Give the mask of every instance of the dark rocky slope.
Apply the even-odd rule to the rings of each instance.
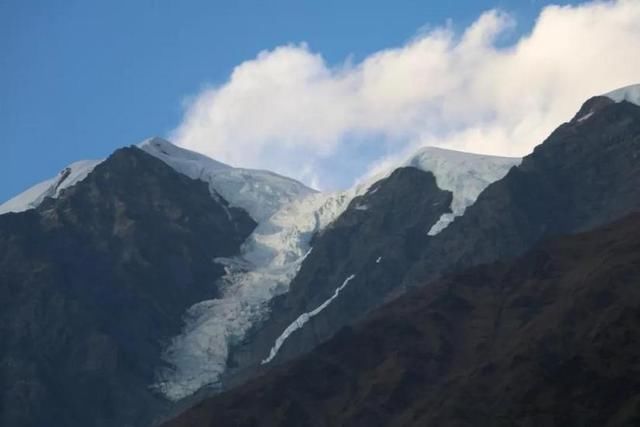
[[[290,322],[327,299],[349,274],[358,275],[331,305],[288,338],[274,362],[279,363],[308,351],[334,334],[342,327],[364,317],[367,312],[412,287],[432,281],[443,275],[484,263],[516,257],[544,238],[581,231],[612,221],[640,208],[640,107],[627,102],[616,103],[605,97],[595,97],[586,102],[573,120],[562,125],[505,177],[489,186],[466,212],[438,235],[431,237],[425,234],[433,220],[448,208],[448,201],[417,171],[404,177],[394,176],[378,184],[380,191],[387,189],[385,202],[373,203],[367,198],[379,195],[372,190],[361,200],[355,200],[335,225],[316,237],[312,252],[305,260],[298,275],[291,284],[291,291],[273,301],[272,317],[235,352],[241,364],[251,362],[244,373],[228,380],[232,385],[254,374],[256,363],[266,357],[276,338]],[[371,221],[375,224],[399,211],[404,212],[399,219],[377,227],[360,226],[359,222]],[[357,212],[356,207],[363,203],[369,209]],[[379,264],[374,263],[378,256],[384,257]],[[585,120],[578,120],[589,113],[593,113]]]
[[[155,371],[162,366],[161,355],[163,341],[179,333],[185,310],[195,302],[216,296],[215,282],[223,273],[223,268],[212,261],[215,257],[234,255],[256,224],[244,211],[229,207],[222,198],[212,199],[206,184],[179,174],[159,160],[134,147],[119,150],[98,166],[84,181],[64,191],[58,199],[48,199],[35,210],[0,216],[0,424],[4,426],[115,426],[144,425],[164,411],[168,403],[150,390]]]
[[[512,257],[522,253],[542,238],[586,230],[612,221],[640,208],[640,107],[627,102],[617,103],[603,97],[595,97],[588,101],[573,120],[560,126],[540,145],[503,179],[490,185],[464,215],[426,245],[420,262],[416,263],[404,284],[423,283],[448,271],[454,271],[473,265]],[[587,120],[579,121],[588,111],[593,113]]]
[[[544,243],[512,262],[483,265],[418,288],[374,312],[365,322],[346,328],[312,352],[238,388],[206,400],[169,423],[165,427],[248,426],[488,426],[610,427],[640,425],[640,214],[634,214],[611,225],[589,232]]]
[[[438,188],[433,174],[410,167],[397,169],[387,178],[376,183],[362,196],[355,198],[344,213],[312,241],[312,250],[291,285],[291,292],[273,300],[271,321],[248,336],[244,346],[236,347],[231,355],[230,366],[254,366],[243,371],[236,377],[227,375],[227,385],[235,383],[244,378],[242,374],[252,375],[256,366],[266,357],[277,336],[300,314],[311,311],[329,299],[350,274],[355,276],[331,304],[294,334],[296,338],[294,347],[287,340],[276,356],[282,360],[312,349],[317,343],[328,339],[336,329],[351,322],[371,307],[379,304],[384,297],[392,295],[397,280],[420,254],[420,249],[427,239],[426,233],[442,214],[450,212],[451,193]]]

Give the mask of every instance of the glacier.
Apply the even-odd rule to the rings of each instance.
[[[179,400],[206,386],[216,386],[225,370],[230,348],[241,340],[252,326],[266,320],[269,314],[269,303],[272,298],[289,290],[289,285],[299,270],[302,263],[312,250],[310,242],[313,235],[328,225],[343,212],[354,197],[365,190],[362,186],[342,192],[312,194],[287,204],[268,219],[260,223],[242,247],[240,257],[215,260],[225,265],[226,273],[220,283],[222,298],[197,303],[188,310],[184,331],[169,344],[164,357],[171,367],[160,372],[155,387],[172,400]]]
[[[311,251],[310,238],[338,217],[355,197],[366,193],[374,182],[389,175],[395,168],[343,191],[320,193],[294,180],[266,171],[232,167],[195,152],[178,147],[161,138],[151,138],[142,142],[138,147],[161,160],[182,174],[208,183],[212,196],[225,198],[230,205],[245,209],[259,225],[243,245],[240,256],[214,260],[225,267],[225,275],[219,284],[222,296],[218,299],[198,302],[185,313],[183,331],[167,345],[163,357],[170,367],[158,373],[155,387],[171,400],[178,400],[195,392],[204,386],[217,384],[226,368],[229,349],[241,340],[252,326],[267,319],[269,315],[269,303],[273,297],[288,291],[290,283]],[[467,153],[426,146],[396,166],[410,166],[433,173],[439,188],[453,192],[451,213],[445,214],[425,233],[431,236],[438,234],[466,210],[489,184],[500,179],[514,166],[520,163],[521,159]],[[38,184],[0,205],[0,214],[34,208],[47,197],[58,197],[61,191],[84,179],[101,160],[87,160],[71,164],[55,177]],[[632,85],[615,90],[604,95],[616,102],[626,101],[640,105],[640,85]],[[311,312],[303,314],[282,332],[265,361],[271,361],[288,335],[305,324]],[[330,303],[348,282],[348,278],[326,303]],[[367,210],[365,204],[354,209]]]
[[[355,197],[365,194],[374,183],[390,175],[394,167],[385,172],[364,181],[345,191],[328,193],[314,193],[288,203],[259,225],[243,246],[240,257],[216,260],[226,265],[227,273],[222,281],[223,298],[198,303],[189,310],[186,317],[186,326],[182,334],[173,339],[165,353],[165,359],[171,367],[160,373],[156,387],[172,400],[179,400],[206,386],[217,386],[225,370],[230,347],[242,340],[251,327],[267,319],[269,315],[269,303],[273,297],[287,292],[304,259],[312,249],[310,245],[311,237],[338,217]],[[433,173],[439,187],[453,192],[452,217],[440,221],[442,229],[472,203],[486,186],[505,175],[510,168],[519,163],[521,159],[472,154],[431,147],[425,147],[399,165],[415,167]],[[305,322],[294,323],[282,332],[265,361],[271,360],[293,328],[301,328]],[[364,210],[365,205],[355,205],[354,209]]]
[[[232,206],[244,208],[259,225],[243,245],[240,256],[213,260],[225,266],[225,275],[218,284],[221,298],[196,303],[185,313],[183,330],[168,343],[162,356],[169,367],[158,372],[154,387],[171,400],[179,400],[194,393],[204,386],[216,386],[225,371],[230,348],[242,340],[251,327],[268,319],[271,298],[289,291],[289,285],[312,249],[310,244],[312,236],[326,227],[345,211],[355,197],[365,194],[374,183],[390,175],[395,167],[342,191],[320,193],[299,182],[268,171],[235,168],[198,153],[178,147],[163,139],[155,137],[144,141],[137,146],[190,178],[207,182],[213,198],[221,196]],[[506,174],[510,167],[519,163],[521,159],[479,155],[426,146],[397,166],[415,167],[433,173],[440,188],[453,192],[452,213],[444,215],[428,233],[432,235],[442,230],[471,204],[485,187]],[[37,185],[0,206],[0,213],[34,208],[46,197],[57,197],[62,190],[82,180],[101,160],[75,162],[53,178]],[[272,359],[290,332],[291,326],[281,333],[280,341],[274,342]],[[354,209],[367,210],[366,205],[356,205]],[[305,322],[298,322],[296,329],[303,326]]]
[[[62,170],[57,176],[37,184],[31,187],[20,194],[12,198],[0,205],[0,214],[11,212],[20,212],[37,207],[47,197],[58,197],[62,190],[74,185],[85,178],[101,160],[82,160],[71,164]]]

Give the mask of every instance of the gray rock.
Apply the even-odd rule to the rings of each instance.
[[[167,411],[171,404],[150,388],[156,370],[163,365],[161,354],[164,341],[180,332],[184,311],[194,302],[217,296],[215,284],[224,271],[213,258],[238,254],[240,245],[256,225],[243,210],[229,207],[223,199],[213,200],[205,183],[187,178],[151,156],[134,147],[119,150],[98,166],[85,180],[66,190],[56,199],[48,199],[35,210],[0,215],[0,398],[0,424],[8,426],[144,426]]]

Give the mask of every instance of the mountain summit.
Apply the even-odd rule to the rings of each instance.
[[[314,425],[315,407],[333,396],[346,408],[335,409],[356,425],[386,424],[406,416],[428,419],[406,408],[415,402],[446,421],[463,419],[431,402],[431,396],[465,397],[485,382],[451,383],[446,363],[511,384],[509,372],[531,373],[537,370],[512,371],[508,360],[483,359],[483,339],[493,326],[539,341],[539,356],[558,337],[543,333],[527,336],[527,320],[555,308],[542,318],[575,320],[586,334],[596,333],[591,324],[545,292],[512,281],[509,274],[536,263],[537,258],[513,261],[545,241],[602,227],[640,210],[640,107],[637,103],[637,85],[587,100],[573,120],[562,124],[523,160],[425,148],[379,176],[341,192],[322,193],[269,171],[236,168],[155,138],[116,151],[105,160],[74,163],[53,178],[35,186],[0,207],[0,305],[0,377],[8,381],[0,396],[0,423],[15,426],[59,425],[64,426],[154,425],[211,394],[226,393],[203,405],[204,412],[189,412],[185,419],[208,422],[208,407],[221,411],[219,420],[234,419],[233,403],[246,399],[245,390],[274,390],[272,384],[281,384],[280,365],[293,375],[327,348],[342,347],[347,354],[330,350],[339,368],[361,350],[347,346],[350,328],[370,322],[370,317],[396,299],[422,295],[443,308],[416,331],[415,338],[430,344],[411,350],[408,337],[414,333],[401,317],[382,316],[382,326],[371,329],[369,344],[395,342],[374,334],[397,331],[400,355],[383,352],[361,371],[353,370],[355,384],[344,384],[338,370],[319,368],[327,387],[307,394],[271,396],[279,415],[268,419],[262,411],[263,398],[252,401],[247,413],[257,425],[286,420],[296,425]],[[489,279],[521,289],[514,298],[522,309],[504,325],[490,321],[501,313],[503,288],[481,287]],[[564,357],[580,353],[588,341],[568,337],[559,356],[539,360],[566,363],[580,379],[591,361],[572,362]],[[595,303],[614,311],[623,301],[603,294],[600,284],[593,284]],[[424,391],[413,378],[441,379],[452,387]],[[519,414],[521,402],[496,393],[508,413]],[[450,285],[452,276],[472,274],[459,296]],[[540,387],[560,396],[571,378]],[[616,363],[631,376],[635,370],[624,351]],[[567,280],[563,296],[580,293],[580,281]],[[570,262],[565,272],[572,278],[584,261]],[[483,403],[470,408],[474,420],[490,405]],[[593,239],[602,243],[621,234],[604,232]],[[582,425],[601,420],[585,410]],[[610,415],[624,410],[611,406],[598,408]],[[377,390],[376,375],[392,389]],[[602,388],[625,392],[614,384],[602,383]],[[370,407],[387,408],[378,415],[366,411]],[[511,328],[516,320],[521,321],[523,330]],[[417,358],[436,365],[412,364]],[[299,390],[298,378],[286,383]],[[502,265],[514,265],[505,277]],[[373,382],[360,383],[360,372]],[[540,279],[537,272],[523,281]],[[624,295],[634,305],[632,294]]]

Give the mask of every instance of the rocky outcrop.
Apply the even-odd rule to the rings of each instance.
[[[425,245],[420,259],[405,278],[405,286],[411,286],[429,281],[447,272],[458,271],[473,265],[514,257],[522,253],[541,239],[563,234],[579,232],[613,221],[640,208],[640,107],[627,102],[613,103],[606,98],[597,97],[584,104],[591,116],[581,121],[575,120],[560,126],[517,167],[511,169],[505,178],[490,185],[461,217]]]
[[[206,184],[181,175],[159,160],[133,147],[119,150],[93,170],[86,179],[63,191],[57,199],[47,199],[34,210],[0,215],[0,424],[10,426],[144,426],[168,409],[168,403],[151,389],[155,371],[163,365],[161,354],[164,341],[180,332],[184,311],[197,301],[217,297],[216,281],[225,271],[213,259],[237,254],[241,244],[256,225],[243,210],[229,207],[222,198],[212,198]]]
[[[622,217],[640,208],[640,107],[627,102],[615,103],[606,97],[596,97],[587,101],[574,120],[562,125],[505,177],[489,186],[465,213],[436,236],[428,236],[426,231],[442,213],[448,212],[450,200],[427,173],[407,168],[378,183],[363,198],[354,200],[347,211],[329,229],[315,237],[312,251],[304,262],[288,293],[273,300],[270,319],[255,330],[233,352],[226,386],[232,386],[264,370],[258,363],[268,357],[278,336],[300,316],[313,310],[329,298],[348,276],[356,276],[332,303],[288,337],[271,363],[280,363],[310,350],[346,326],[364,317],[371,310],[415,286],[420,286],[444,275],[477,265],[518,256],[544,238],[586,230]]]
[[[438,188],[433,174],[411,167],[397,169],[389,177],[374,184],[367,193],[354,199],[343,214],[313,239],[311,251],[290,287],[290,292],[274,299],[271,306],[271,317],[269,321],[249,334],[242,345],[235,348],[230,360],[231,373],[227,375],[227,386],[241,381],[245,375],[252,375],[268,357],[278,336],[303,313],[311,312],[326,303],[350,275],[354,276],[335,299],[290,336],[279,349],[274,360],[285,360],[313,348],[318,343],[327,339],[341,327],[352,322],[393,294],[396,281],[419,255],[421,247],[428,238],[427,232],[444,213],[450,212],[451,193]],[[234,370],[234,365],[244,368]]]
[[[605,427],[638,425],[640,421],[640,337],[640,214],[634,214],[618,222],[587,233],[564,237],[541,244],[513,262],[478,266],[411,291],[374,312],[366,321],[344,329],[316,350],[238,388],[202,402],[164,426],[168,427],[245,426],[492,426],[556,426]]]

